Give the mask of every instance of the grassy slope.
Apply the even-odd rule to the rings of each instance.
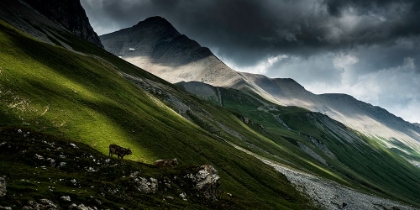
[[[225,200],[214,203],[206,203],[189,196],[190,203],[184,202],[178,195],[180,190],[189,194],[193,193],[171,179],[175,176],[182,177],[185,173],[186,168],[167,169],[164,174],[161,169],[138,162],[121,160],[114,158],[110,159],[87,145],[29,130],[10,127],[0,128],[0,136],[2,140],[0,159],[0,166],[2,170],[2,175],[6,176],[8,193],[0,202],[4,206],[13,206],[17,204],[27,204],[27,200],[38,200],[46,197],[63,208],[72,204],[59,199],[64,195],[70,196],[73,203],[104,208],[118,209],[120,207],[131,209],[141,209],[154,207],[159,208],[181,208],[202,209],[206,204],[210,207],[221,208],[225,206],[235,207]],[[140,170],[142,177],[148,178],[153,177],[161,181],[165,179],[171,180],[171,188],[160,189],[157,196],[140,193],[132,186],[135,185],[129,177],[132,173]],[[171,196],[175,199],[165,202],[161,199],[166,196]],[[51,165],[49,158],[55,159],[55,166]],[[56,167],[62,162],[67,164],[62,167]],[[35,159],[35,155],[41,156],[45,159]],[[69,143],[73,143],[77,148],[72,147]],[[88,171],[89,167],[95,171]],[[74,179],[75,183],[70,182]]]
[[[262,155],[327,178],[335,180],[341,183],[368,193],[374,193],[378,195],[406,202],[418,206],[420,202],[418,195],[420,191],[420,170],[399,156],[397,152],[387,149],[379,144],[375,140],[359,134],[353,131],[321,114],[313,113],[297,107],[281,107],[265,101],[265,104],[270,104],[271,109],[267,106],[261,103],[262,98],[255,99],[256,96],[247,95],[238,90],[221,89],[223,106],[238,114],[250,119],[249,127],[263,136],[260,140],[250,142],[269,153],[261,152],[252,147],[247,147]],[[299,143],[305,145],[310,148],[327,161],[327,166],[322,164],[302,151],[299,147]],[[328,157],[318,146],[311,142],[309,135],[315,139],[334,153],[335,158]],[[292,130],[287,129],[272,116],[278,115]],[[338,130],[352,136],[354,143],[349,143]],[[326,125],[330,124],[333,126],[320,127],[319,124]],[[260,125],[264,126],[265,130],[261,129]],[[268,139],[262,142],[261,139]],[[338,129],[333,129],[334,125]]]
[[[22,34],[4,22],[0,22],[0,126],[11,126],[27,128],[62,139],[69,139],[86,144],[102,153],[107,153],[107,146],[113,142],[132,149],[135,153],[128,159],[149,163],[156,159],[178,157],[182,165],[214,164],[219,171],[222,178],[221,190],[235,195],[234,204],[240,207],[287,208],[298,209],[308,205],[308,201],[298,193],[284,177],[255,159],[235,150],[225,143],[212,137],[206,132],[177,114],[151,95],[140,90],[133,84],[122,78],[115,70],[121,70],[158,81],[160,80],[109,54],[82,41],[71,35],[64,34],[67,41],[76,49],[101,56],[107,61],[95,57],[76,54],[59,47],[55,47],[38,42]]]

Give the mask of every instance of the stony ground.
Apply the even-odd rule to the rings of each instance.
[[[329,209],[333,210],[337,209],[356,210],[369,210],[373,209],[384,210],[388,209],[397,210],[408,210],[419,209],[412,207],[403,205],[394,201],[362,193],[332,181],[321,179],[310,174],[295,170],[271,161],[254,154],[237,146],[234,147],[241,150],[260,159],[263,162],[273,167],[278,171],[286,176],[290,182],[297,186],[298,190],[306,194],[324,209]]]
[[[289,181],[296,185],[298,189],[308,195],[323,207],[327,209],[352,209],[356,210],[371,209],[417,209],[412,207],[406,206],[393,201],[362,193],[346,187],[337,183],[330,181],[320,179],[312,175],[292,170],[288,168],[267,160],[261,160],[265,163],[274,167],[278,171],[282,173],[287,177]]]

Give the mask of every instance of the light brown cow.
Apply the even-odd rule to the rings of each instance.
[[[178,165],[178,161],[177,158],[173,158],[175,159],[165,159],[167,160],[161,159],[157,160],[152,164],[159,167],[172,167],[176,165]]]
[[[124,148],[120,146],[115,144],[111,144],[110,146],[109,144],[109,156],[113,157],[112,156],[113,154],[117,154],[118,158],[124,159],[122,158],[126,155],[131,155],[132,153],[132,151],[128,148]]]

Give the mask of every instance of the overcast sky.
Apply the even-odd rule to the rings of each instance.
[[[219,58],[235,70],[261,74],[274,78],[293,78],[308,90],[318,94],[323,93],[347,93],[358,99],[384,108],[407,121],[420,123],[420,1],[414,0],[204,0],[81,0],[93,27],[99,35],[130,27],[150,16],[162,16],[172,23],[178,31],[197,41],[203,46],[209,47]]]

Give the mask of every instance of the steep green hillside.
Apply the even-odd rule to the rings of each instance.
[[[268,158],[323,177],[334,180],[345,185],[358,189],[369,194],[373,193],[382,196],[406,202],[418,206],[420,202],[418,195],[420,191],[420,169],[415,167],[400,156],[403,152],[404,148],[398,146],[392,149],[387,148],[376,140],[362,135],[331,119],[325,115],[315,113],[296,107],[284,107],[273,104],[251,93],[228,89],[218,88],[223,107],[230,110],[261,138],[256,139],[251,137],[246,138],[251,142],[240,145]],[[416,152],[412,151],[410,157],[414,157]],[[210,97],[209,101],[214,102]]]
[[[256,159],[236,150],[224,141],[181,116],[166,105],[158,98],[142,90],[137,86],[123,77],[120,71],[163,84],[181,94],[177,89],[157,78],[69,34],[62,34],[63,39],[75,49],[85,53],[92,53],[96,56],[71,52],[59,46],[52,46],[41,43],[23,34],[0,20],[0,126],[34,131],[45,139],[61,141],[71,141],[83,143],[103,154],[108,154],[108,144],[114,143],[131,148],[134,154],[126,159],[150,164],[156,159],[178,157],[181,167],[206,164],[212,164],[218,169],[221,179],[220,194],[222,201],[228,199],[233,208],[295,209],[310,208],[310,202],[295,189],[284,176],[276,172]],[[1,167],[11,167],[0,173],[7,173],[7,178],[14,177],[14,162],[3,162]],[[26,170],[30,171],[34,170],[31,164],[17,163],[16,174]],[[11,192],[22,190],[22,186],[11,178]],[[155,195],[155,207],[162,201],[160,195]],[[157,173],[144,166],[141,173]],[[49,194],[34,193],[34,199],[38,199]],[[65,174],[58,172],[50,175],[57,179]],[[176,205],[171,208],[189,208],[188,204]],[[18,199],[13,205],[19,206],[25,201]],[[31,179],[36,177],[27,177],[15,176],[20,179]],[[46,174],[40,173],[40,179],[46,178]],[[190,96],[184,96],[189,100],[197,100]],[[198,104],[211,105],[205,102],[195,102]],[[233,124],[241,124],[236,118]],[[122,161],[129,165],[131,161]],[[1,146],[2,151],[8,149]],[[191,203],[191,209],[196,204]],[[234,195],[229,197],[226,193]],[[89,191],[88,195],[95,191]]]

